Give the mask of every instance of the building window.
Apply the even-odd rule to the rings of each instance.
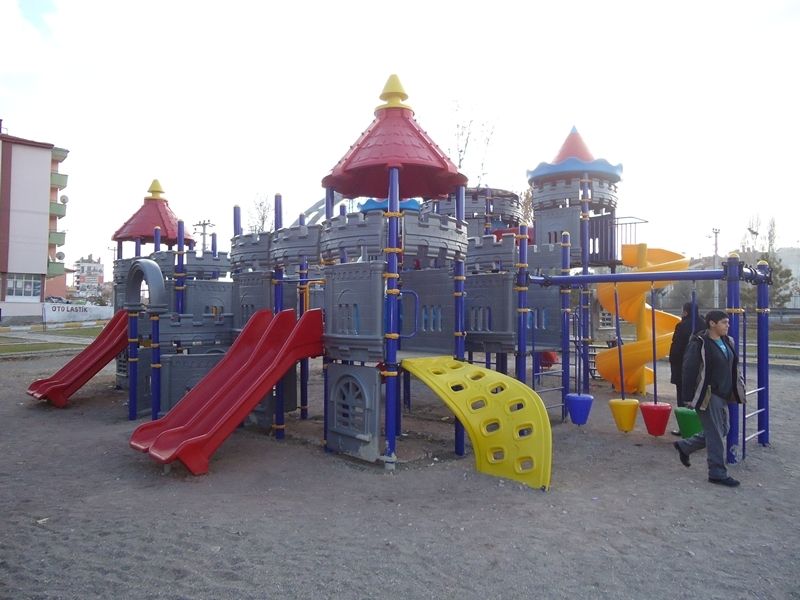
[[[41,296],[41,276],[37,274],[19,274],[9,273],[7,276],[6,299],[17,298],[21,299],[28,298],[38,301]]]

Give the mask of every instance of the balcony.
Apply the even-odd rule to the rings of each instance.
[[[61,262],[48,262],[47,278],[52,277],[60,276],[65,274],[65,264]]]
[[[69,175],[55,172],[51,172],[51,186],[56,188],[60,190],[67,187],[68,177]]]
[[[68,150],[62,148],[54,147],[52,151],[52,156],[53,160],[59,163],[65,160],[69,152]]]
[[[48,241],[50,245],[63,246],[65,242],[65,232],[61,231],[49,231],[49,239]]]
[[[54,202],[50,202],[49,213],[51,216],[55,216],[59,218],[64,217],[66,213],[66,205],[60,203]]]

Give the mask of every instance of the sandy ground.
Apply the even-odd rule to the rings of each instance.
[[[587,425],[581,428],[553,417],[553,487],[547,493],[474,472],[473,457],[457,458],[452,453],[452,426],[447,409],[415,385],[415,412],[405,417],[398,448],[402,462],[395,472],[322,452],[319,389],[312,393],[314,419],[302,423],[290,415],[286,441],[277,441],[254,426],[238,430],[213,457],[209,476],[193,477],[179,465],[168,471],[127,446],[135,424],[126,420],[125,393],[113,389],[113,371],[110,366],[74,396],[70,409],[58,410],[29,398],[24,390],[33,379],[53,374],[69,356],[0,361],[0,599],[44,598],[460,598],[800,598],[800,522],[798,472],[800,429],[796,388],[800,370],[772,369],[772,446],[749,446],[747,459],[729,470],[744,483],[736,490],[707,484],[704,453],[695,454],[690,470],[683,467],[671,445],[674,437],[651,438],[640,420],[632,433],[618,433],[604,400],[611,396],[606,383],[594,382],[595,405]],[[660,368],[662,399],[671,399],[673,390]]]

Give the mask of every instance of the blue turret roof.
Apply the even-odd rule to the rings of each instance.
[[[574,173],[578,175],[585,173],[602,175],[615,183],[620,181],[622,173],[622,164],[613,165],[604,159],[594,159],[575,127],[573,127],[556,157],[552,163],[542,162],[534,169],[527,172],[529,184],[535,179],[557,175]]]

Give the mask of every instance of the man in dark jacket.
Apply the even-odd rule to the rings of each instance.
[[[671,383],[676,385],[677,407],[686,406],[682,394],[682,368],[684,355],[691,335],[704,329],[704,320],[697,310],[696,306],[692,302],[688,302],[683,305],[682,319],[675,327],[669,353],[669,360],[671,368]]]
[[[725,442],[729,427],[729,416],[727,404],[733,402],[743,404],[745,400],[744,384],[738,369],[738,360],[732,339],[728,336],[729,320],[725,312],[713,309],[706,316],[707,329],[692,337],[687,347],[683,364],[683,398],[687,406],[696,409],[704,430],[687,439],[673,443],[683,466],[690,467],[690,454],[703,448],[707,448],[708,476],[709,482],[730,487],[738,487],[739,481],[728,475],[725,460]]]

